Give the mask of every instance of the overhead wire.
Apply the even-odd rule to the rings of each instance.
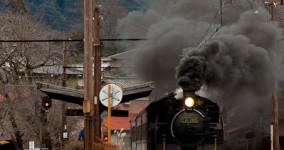
[[[149,30],[148,29],[143,27],[139,25],[129,21],[130,20],[123,19],[121,20],[131,25],[143,30],[149,32]]]
[[[222,8],[218,8],[218,9],[215,14],[215,15],[206,31],[202,37],[200,43],[197,47],[194,48],[193,53],[194,53],[200,48],[209,40],[217,33],[222,26],[222,25],[221,23],[219,27],[214,30],[216,31],[212,33],[214,34],[212,34],[206,39],[205,39],[208,34],[210,29],[213,25],[215,20],[216,20],[217,16],[221,9]]]

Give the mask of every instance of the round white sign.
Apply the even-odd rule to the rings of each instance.
[[[99,99],[102,104],[107,107],[108,107],[108,97],[110,97],[110,107],[114,107],[118,105],[121,101],[123,96],[123,92],[121,88],[118,86],[114,84],[108,84],[104,86],[101,90],[99,94]]]

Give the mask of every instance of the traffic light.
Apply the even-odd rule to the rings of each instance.
[[[108,140],[108,136],[106,135],[104,135],[103,139],[106,143]]]
[[[52,100],[47,96],[46,96],[42,98],[42,108],[46,109],[47,110],[51,108],[52,106]]]

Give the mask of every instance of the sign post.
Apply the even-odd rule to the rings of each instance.
[[[111,103],[111,99],[110,101],[111,97],[110,99],[111,93],[111,87],[112,86],[108,85],[108,142],[110,145],[111,139],[111,105],[110,107]]]
[[[112,142],[111,141],[111,107],[115,107],[116,106],[121,102],[123,94],[122,89],[118,86],[114,84],[107,84],[109,85],[105,85],[101,90],[99,96],[100,101],[104,106],[108,107],[108,111],[107,115],[108,119],[108,143]]]

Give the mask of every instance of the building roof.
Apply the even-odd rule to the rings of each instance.
[[[109,56],[109,58],[114,59],[130,59],[134,57],[137,51],[136,49],[132,49],[134,50],[129,50],[124,52]]]
[[[144,81],[139,78],[135,77],[115,77],[107,76],[103,76],[103,77],[102,81],[108,84],[115,84],[119,86],[123,89],[127,89],[131,88],[133,89],[144,86],[148,86],[152,88],[153,88],[154,83],[151,81]]]
[[[62,66],[42,66],[42,67],[34,69],[33,68],[33,73],[42,74],[62,74],[63,72],[63,70]],[[83,71],[81,70],[76,69],[72,68],[74,69],[67,68],[66,71],[67,74],[80,75],[84,74],[83,73]]]
[[[63,72],[63,67],[60,65],[56,65],[52,66],[44,66],[34,69],[33,68],[33,73],[42,74],[62,74]],[[83,64],[70,64],[66,69],[66,73],[70,75],[81,75],[83,74],[83,70],[84,66]],[[110,62],[109,64],[110,59],[108,58],[102,58],[101,68],[103,72],[103,68],[110,66]]]
[[[116,106],[115,109],[120,110],[127,110],[130,112],[128,113],[137,114],[147,107],[149,103],[149,101],[147,97],[146,97],[144,98],[143,98],[132,100],[129,102],[125,103],[121,103]]]
[[[103,80],[105,84],[115,84],[121,87],[123,91],[123,98],[121,102],[127,102],[135,99],[149,96],[153,88],[153,82],[133,81],[137,79],[133,79],[125,78],[124,79],[120,78],[104,78]],[[42,82],[37,82],[37,88],[41,91],[47,94],[50,98],[55,99],[62,100],[68,102],[77,104],[82,105],[84,97],[84,92],[81,90],[63,87],[50,84]]]
[[[134,100],[130,101],[130,108],[129,110],[130,112],[138,114],[139,113],[149,105],[149,100],[145,100],[147,99],[143,100]]]

